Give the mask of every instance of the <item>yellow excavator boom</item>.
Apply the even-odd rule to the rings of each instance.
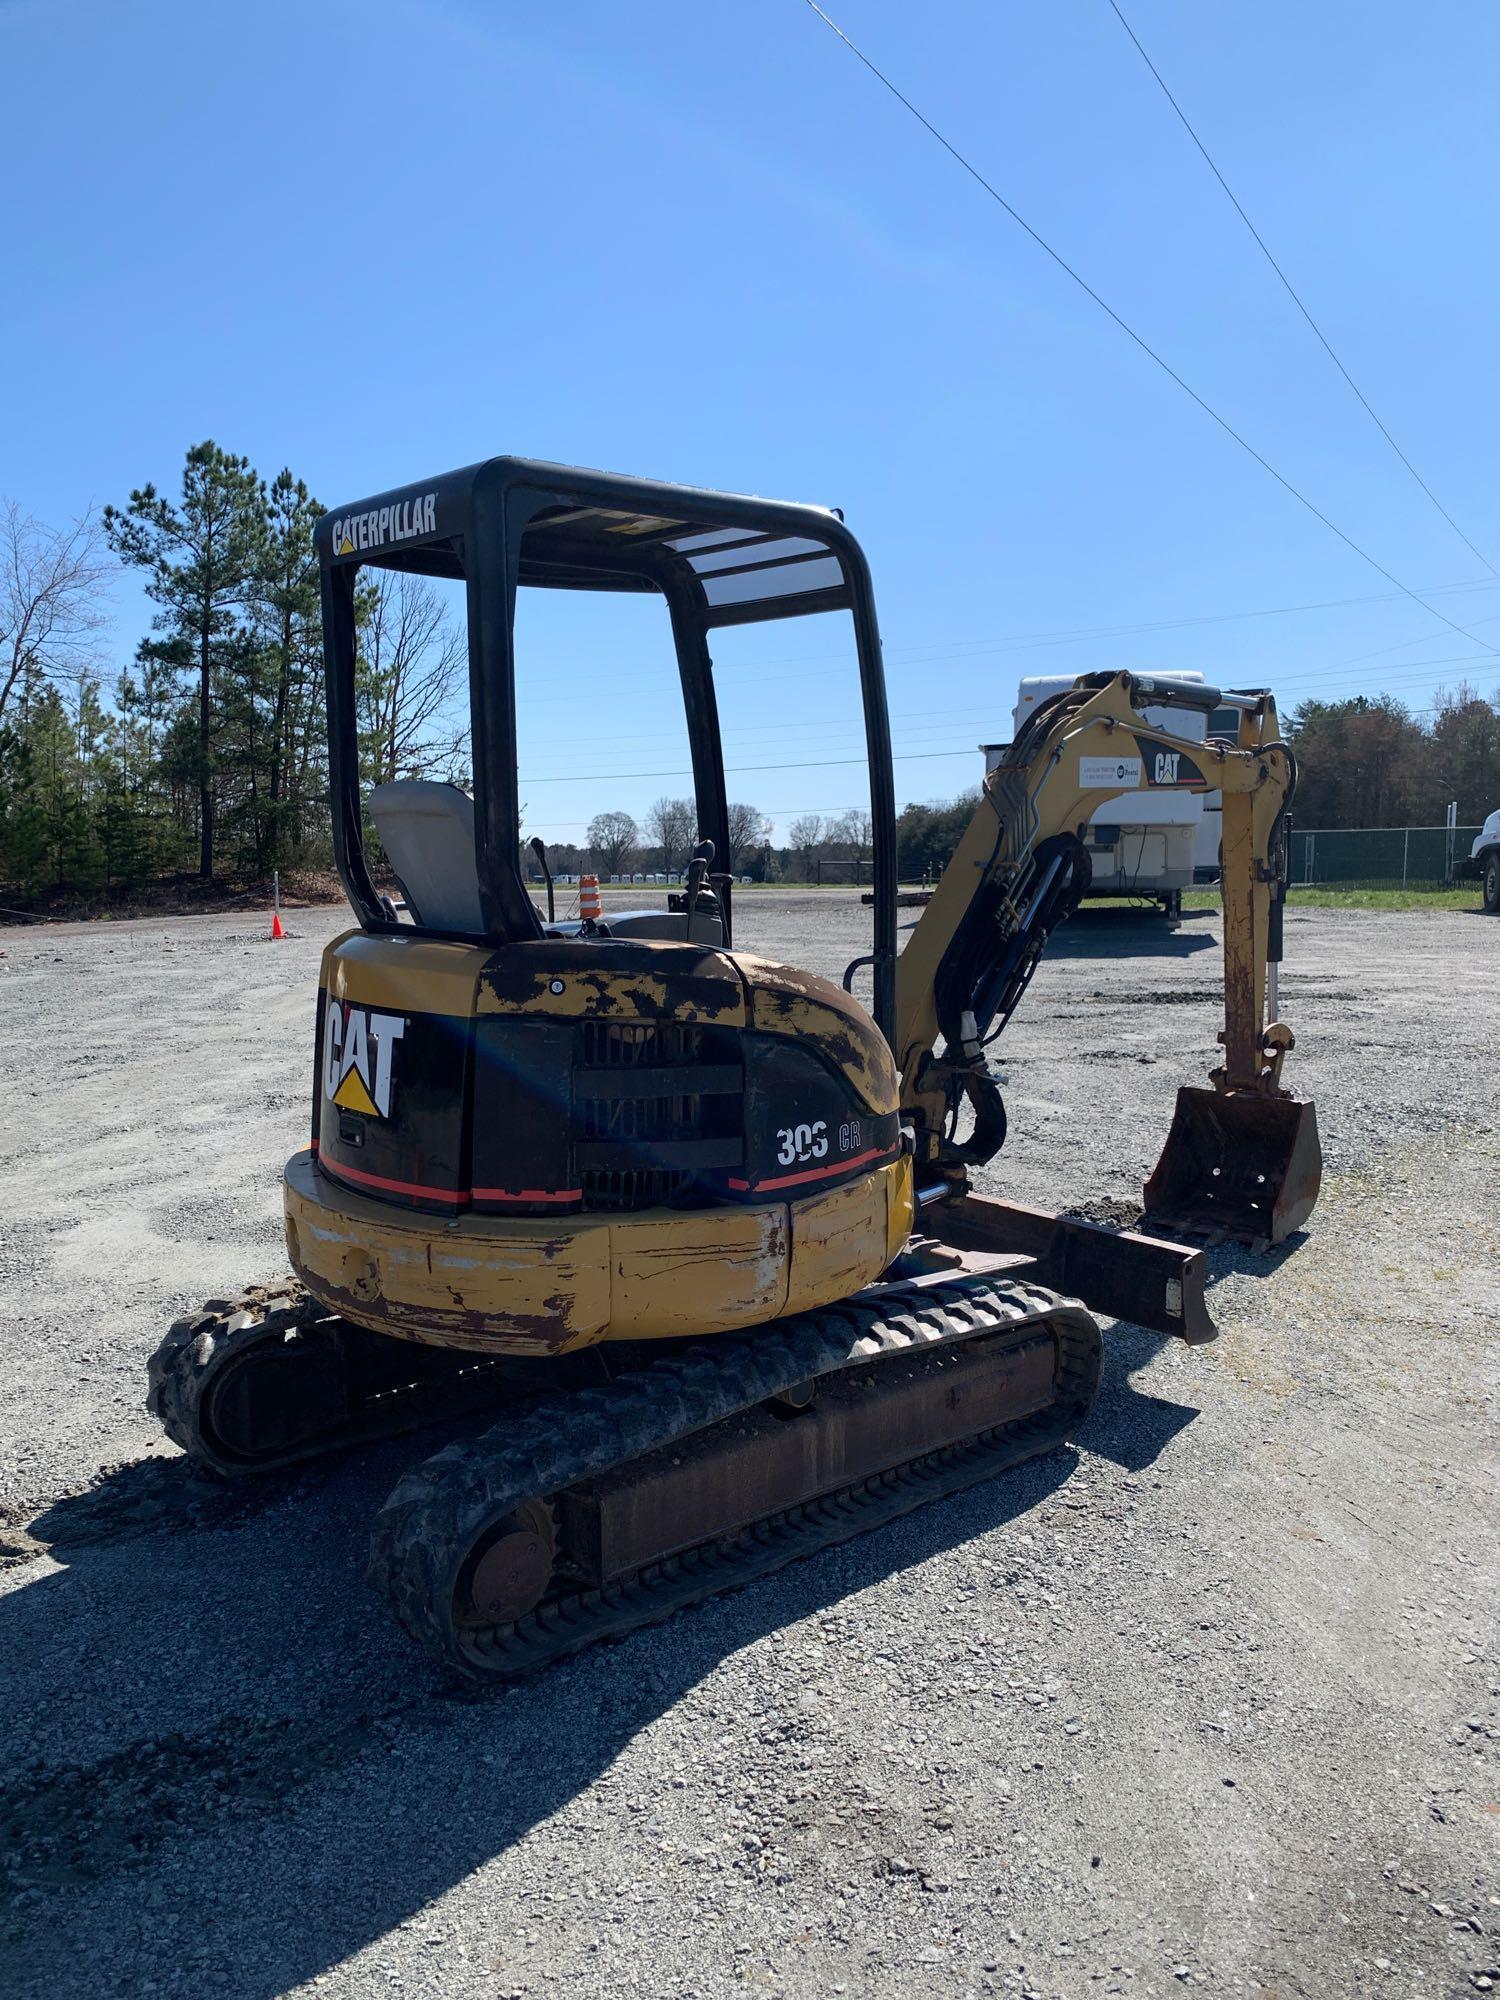
[[[1088,676],[1037,709],[986,782],[981,802],[897,964],[896,1047],[904,1113],[915,1128],[919,1187],[947,1193],[999,1148],[1005,1115],[983,1057],[1024,992],[1052,929],[1072,912],[1089,881],[1085,828],[1106,803],[1136,791],[1219,792],[1223,799],[1224,1057],[1205,1091],[1182,1092],[1168,1145],[1147,1186],[1146,1209],[1152,1223],[1255,1242],[1279,1240],[1306,1219],[1316,1197],[1320,1163],[1313,1109],[1291,1098],[1279,1081],[1292,1033],[1276,1017],[1274,969],[1281,956],[1282,835],[1297,770],[1270,693],[1242,694],[1121,672]],[[1145,718],[1146,708],[1238,709],[1238,740],[1183,737]],[[961,1142],[954,1134],[964,1100],[975,1110],[975,1132]]]

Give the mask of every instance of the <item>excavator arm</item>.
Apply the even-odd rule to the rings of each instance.
[[[1006,1135],[1003,1103],[984,1056],[1012,1015],[1056,926],[1070,915],[1090,883],[1084,830],[1102,805],[1135,791],[1218,791],[1223,798],[1224,1058],[1207,1091],[1182,1091],[1168,1145],[1146,1191],[1152,1223],[1255,1242],[1278,1240],[1305,1219],[1316,1197],[1319,1159],[1312,1107],[1289,1098],[1279,1079],[1292,1036],[1275,1014],[1274,971],[1268,1019],[1268,968],[1279,962],[1283,870],[1280,835],[1296,777],[1270,694],[1230,695],[1211,688],[1117,672],[1087,676],[1036,710],[987,782],[977,809],[897,965],[896,1022],[903,1114],[913,1129],[919,1189],[928,1200],[963,1194],[970,1168],[992,1158]],[[1239,710],[1238,741],[1188,739],[1146,720],[1142,707]],[[961,1140],[956,1129],[965,1102],[974,1110],[973,1129]]]

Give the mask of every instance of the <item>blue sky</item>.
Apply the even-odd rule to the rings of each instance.
[[[187,443],[211,435],[271,474],[289,462],[329,506],[500,450],[841,506],[871,555],[885,640],[900,799],[948,797],[980,777],[979,740],[1005,736],[1020,674],[1106,667],[1183,668],[1301,698],[1387,688],[1419,708],[1462,677],[1500,687],[1500,585],[1450,531],[1390,453],[1270,273],[1105,3],[842,0],[828,9],[1039,230],[1252,442],[1360,544],[1485,643],[1470,643],[1398,595],[1229,442],[996,208],[797,0],[394,4],[333,8],[14,0],[0,7],[0,168],[11,195],[0,490],[54,522],[149,479],[170,486]],[[1129,0],[1129,19],[1352,374],[1465,532],[1500,568],[1495,219],[1500,14],[1474,0],[1232,4]],[[686,764],[664,619],[650,605],[551,600],[526,612],[521,744],[528,828],[563,838],[603,807],[642,812]],[[732,790],[785,821],[862,801],[858,715],[844,631],[826,620],[732,633],[716,649]],[[146,610],[129,583],[117,592],[118,658],[129,658]]]

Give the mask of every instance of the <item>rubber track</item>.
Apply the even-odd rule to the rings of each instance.
[[[743,1334],[678,1345],[611,1383],[549,1398],[468,1442],[451,1445],[403,1475],[375,1520],[367,1575],[407,1632],[432,1653],[474,1679],[514,1679],[606,1637],[619,1636],[1049,1448],[1072,1433],[1093,1403],[1100,1367],[1099,1329],[1084,1307],[1033,1284],[983,1277],[895,1287]],[[689,1435],[813,1377],[1004,1332],[1021,1334],[1045,1325],[1058,1348],[1057,1397],[1049,1411],[920,1458],[854,1487],[767,1519],[729,1540],[669,1559],[622,1580],[545,1602],[513,1625],[459,1629],[451,1617],[456,1579],[475,1537],[527,1499],[548,1498],[685,1435]]]
[[[204,1398],[221,1372],[255,1346],[291,1336],[326,1313],[311,1300],[300,1285],[290,1278],[278,1286],[251,1286],[234,1298],[209,1300],[199,1311],[175,1320],[149,1360],[146,1404],[173,1442],[196,1461],[229,1476],[245,1471],[243,1465],[222,1460],[204,1434]]]
[[[211,1422],[213,1394],[218,1384],[256,1349],[321,1338],[338,1341],[345,1324],[289,1276],[277,1285],[250,1287],[232,1299],[209,1300],[203,1308],[174,1322],[148,1363],[147,1406],[170,1436],[192,1459],[224,1477],[238,1479],[324,1458],[348,1447],[391,1436],[493,1403],[497,1391],[483,1381],[491,1366],[483,1356],[412,1343],[401,1346],[402,1368],[336,1425],[289,1449],[249,1459],[220,1445]],[[354,1328],[353,1337],[370,1342],[379,1338]]]

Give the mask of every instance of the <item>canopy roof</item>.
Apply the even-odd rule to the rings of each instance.
[[[465,547],[471,537],[489,532],[516,544],[516,580],[525,586],[642,591],[684,586],[703,624],[715,626],[849,608],[851,582],[863,559],[834,510],[668,485],[559,465],[499,457],[333,511],[318,526],[319,555],[329,566],[357,563],[459,577],[466,574]]]

